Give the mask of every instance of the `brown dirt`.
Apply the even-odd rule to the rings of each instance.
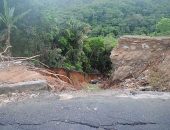
[[[1,63],[3,67],[0,68],[0,84],[11,84],[20,82],[31,81],[42,80],[46,80],[51,88],[51,89],[59,91],[66,90],[72,90],[73,86],[60,80],[55,77],[53,77],[49,75],[44,75],[36,70],[38,69],[32,66],[19,63],[5,62],[7,63]]]
[[[11,66],[0,71],[0,82],[1,84],[6,83],[11,83],[9,84],[14,83],[28,81],[32,81],[40,79],[44,79],[44,77],[40,74],[34,71],[28,70],[29,69],[24,66],[19,65],[19,66],[14,65],[12,66]]]
[[[72,71],[65,69],[61,68],[55,69],[50,69],[52,70],[41,68],[36,68],[30,64],[26,63],[22,63],[6,62],[1,62],[0,65],[0,84],[11,84],[15,83],[28,81],[45,80],[48,82],[49,87],[53,90],[57,91],[70,90],[78,90],[82,89],[85,85],[86,84],[90,81],[94,79],[99,79],[97,78],[102,76],[101,75],[95,74],[87,74],[80,72]],[[56,76],[55,74],[64,75],[62,76]]]
[[[68,70],[63,68],[57,68],[55,69],[51,69],[52,71],[58,74],[64,75],[65,76],[69,78],[74,86],[78,89],[81,89],[84,85],[84,84],[88,83],[92,80],[102,78],[102,75],[100,74],[89,74],[81,72]],[[69,83],[71,82],[66,78],[61,76],[59,76],[60,78],[61,79],[66,82]]]
[[[114,70],[112,76],[112,81],[111,81],[113,85],[127,87],[139,87],[145,85],[150,85],[156,89],[166,90],[170,91],[170,37],[150,37],[128,36],[124,36],[119,39],[119,43],[117,47],[118,48],[113,49],[111,56],[111,59],[114,66]]]

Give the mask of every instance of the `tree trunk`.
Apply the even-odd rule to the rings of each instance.
[[[6,47],[12,46],[11,45],[10,40],[11,38],[11,34],[10,36],[11,32],[11,27],[9,25],[7,29],[7,34]],[[11,56],[11,49],[9,48],[6,53],[8,55],[6,56]]]

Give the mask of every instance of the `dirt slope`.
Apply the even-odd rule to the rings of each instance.
[[[0,65],[0,85],[5,84],[11,84],[20,82],[33,81],[41,80],[45,80],[47,81],[49,86],[51,89],[59,91],[66,90],[74,89],[74,86],[63,81],[58,79],[57,77],[54,77],[47,74],[43,74],[36,70],[39,68],[36,68],[33,66],[32,65],[18,62],[1,62]],[[48,71],[45,69],[41,69],[46,72]]]
[[[119,39],[119,43],[117,47],[112,51],[111,58],[114,68],[112,76],[112,83],[113,85],[117,85],[125,87],[134,87],[147,86],[149,85],[153,87],[157,90],[170,90],[170,37],[150,37],[130,36],[124,36]]]

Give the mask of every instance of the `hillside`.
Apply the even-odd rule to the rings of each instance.
[[[117,38],[125,34],[142,35],[169,35],[170,19],[170,0],[61,0],[29,0],[25,1],[21,0],[13,1],[15,0],[7,0],[10,8],[15,7],[15,10],[12,16],[16,16],[26,11],[30,10],[30,12],[24,17],[16,22],[11,31],[11,36],[12,52],[13,56],[30,56],[38,54],[44,54],[39,60],[51,67],[63,67],[68,69],[89,72],[95,72],[108,73],[111,68],[111,63],[109,59],[110,53],[113,47],[115,47],[117,43]],[[0,51],[3,51],[4,38],[8,37],[4,32],[7,26],[0,21],[1,38],[0,36]],[[0,12],[4,13],[3,0],[0,0]]]
[[[112,63],[114,64],[114,70],[112,76],[112,83],[116,86],[128,88],[132,87],[133,88],[138,88],[142,86],[150,86],[153,88],[149,88],[153,90],[165,91],[169,91],[170,89],[170,71],[169,73],[170,67],[170,37],[152,37],[130,36],[124,36],[119,39],[119,44],[117,48],[113,49],[111,56]]]

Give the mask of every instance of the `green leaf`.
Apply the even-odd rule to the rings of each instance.
[[[13,24],[17,22],[17,21],[21,19],[28,14],[31,10],[29,10],[17,16],[13,19]]]
[[[0,21],[2,21],[6,26],[7,24],[7,20],[5,16],[1,14],[0,15]]]
[[[13,7],[9,9],[9,16],[11,19],[14,15],[15,8]]]
[[[8,19],[9,17],[9,10],[7,0],[3,0],[4,6],[4,14]]]

